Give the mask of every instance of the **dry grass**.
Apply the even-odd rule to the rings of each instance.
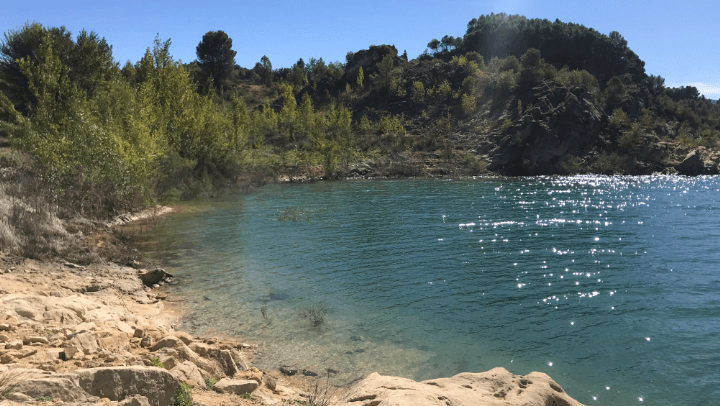
[[[8,369],[0,372],[0,401],[6,399],[12,392],[14,386],[26,379],[30,377],[31,374],[26,370],[22,369]]]
[[[338,389],[330,385],[329,380],[322,381],[318,379],[306,386],[304,396],[307,400],[306,401],[307,406],[330,406],[336,403],[336,398],[335,394]]]
[[[47,190],[43,186],[41,182],[31,177],[22,177],[10,182],[6,181],[0,182],[0,250],[36,258],[45,254],[56,254],[61,252],[71,236],[64,228],[62,222],[57,216],[57,208],[51,205]]]

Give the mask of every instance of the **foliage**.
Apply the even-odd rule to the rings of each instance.
[[[156,357],[152,357],[154,358],[151,358],[148,364],[148,366],[163,368],[165,368],[165,366],[163,362],[158,358]]]
[[[193,402],[192,397],[192,387],[184,383],[180,383],[180,385],[175,391],[172,397],[171,402],[168,406],[192,406]]]
[[[209,31],[203,35],[202,39],[196,48],[197,60],[200,67],[208,77],[212,79],[215,88],[220,89],[222,85],[226,84],[234,69],[236,51],[232,50],[232,41],[224,31],[221,30],[217,31]]]
[[[400,117],[388,114],[386,115],[382,115],[379,122],[378,127],[379,132],[384,135],[392,134],[394,135],[405,134],[405,128],[402,121]]]
[[[442,83],[437,89],[437,93],[440,97],[444,99],[448,97],[452,94],[452,89],[447,79],[445,79]]]
[[[630,124],[630,120],[627,115],[622,109],[618,108],[619,109],[615,109],[609,118],[609,122],[611,126],[615,128],[619,128],[623,126],[626,126]]]
[[[636,152],[640,150],[644,144],[646,139],[641,127],[636,123],[631,126],[631,129],[624,133],[618,140],[620,146],[625,149],[631,152]]]
[[[568,66],[570,70],[587,70],[603,84],[612,77],[629,73],[637,83],[645,78],[644,63],[635,53],[628,48],[627,43],[618,32],[614,32],[607,36],[583,25],[543,19],[529,19],[523,16],[491,13],[471,20],[468,24],[462,45],[457,48],[457,53],[477,52],[487,60],[497,57],[501,58],[511,56],[519,57],[531,48],[542,50],[543,58],[557,68]]]
[[[241,398],[246,399],[250,399],[251,397],[251,393],[243,393],[239,395]]]
[[[412,91],[411,98],[414,102],[419,103],[420,103],[424,102],[426,93],[425,88],[422,82],[418,81],[414,81]]]
[[[593,96],[598,96],[600,91],[599,85],[597,79],[591,74],[585,70],[570,70],[566,66],[559,70],[555,76],[555,80],[566,87],[570,87],[581,86],[587,89]]]
[[[465,114],[470,114],[475,111],[476,103],[475,96],[471,96],[463,93],[462,98],[461,105],[462,109]]]

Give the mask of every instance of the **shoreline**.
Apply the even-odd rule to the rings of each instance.
[[[168,302],[164,286],[173,277],[160,269],[148,269],[135,260],[133,268],[112,263],[79,265],[60,258],[43,261],[8,255],[0,253],[0,341],[0,405],[9,406],[17,404],[130,406],[169,405],[182,389],[181,383],[190,385],[193,403],[204,406],[318,404],[313,402],[323,399],[331,404],[353,406],[374,406],[410,398],[415,399],[407,405],[446,405],[436,399],[455,399],[457,405],[486,404],[526,404],[531,400],[537,402],[558,401],[562,404],[581,405],[566,394],[548,375],[535,372],[522,376],[512,374],[501,367],[482,373],[466,373],[419,383],[408,379],[370,374],[349,388],[335,388],[321,379],[273,370],[260,371],[251,364],[258,347],[235,338],[192,336],[182,330],[181,316],[187,309],[178,302]],[[135,214],[114,220],[106,226],[141,226],[142,221],[157,222],[157,217],[178,213],[175,209],[149,210],[157,215]],[[397,389],[387,390],[391,383]]]

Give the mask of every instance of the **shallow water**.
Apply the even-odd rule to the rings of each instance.
[[[573,177],[489,180],[357,181],[265,186],[253,194],[200,203],[200,210],[169,216],[154,229],[150,255],[160,258],[181,280],[174,289],[192,306],[183,327],[194,333],[224,333],[266,344],[257,363],[264,369],[293,364],[323,374],[330,368],[336,381],[348,383],[369,370],[421,380],[502,366],[519,375],[535,370],[550,374],[573,398],[590,405],[652,405],[713,404],[720,396],[720,272],[720,207],[720,179],[671,177]],[[328,309],[318,326],[300,313],[313,306]]]

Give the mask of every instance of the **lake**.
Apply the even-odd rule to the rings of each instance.
[[[497,179],[355,181],[268,185],[252,193],[193,203],[193,209],[165,218],[152,231],[147,253],[160,260],[180,281],[170,290],[190,307],[182,328],[194,334],[225,334],[260,343],[259,369],[290,365],[331,376],[336,383],[349,383],[370,371],[422,380],[503,366],[517,375],[539,370],[550,375],[574,398],[587,405],[718,405],[720,384],[720,177],[578,177],[501,178]]]

